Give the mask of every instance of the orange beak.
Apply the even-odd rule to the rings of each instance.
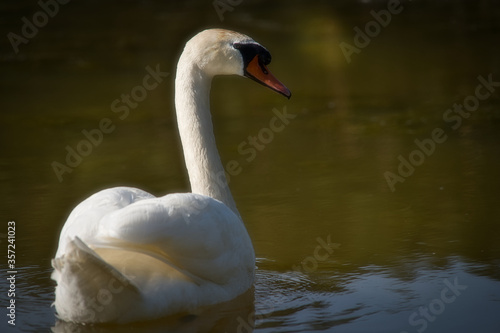
[[[263,63],[259,61],[259,57],[257,54],[248,64],[245,70],[247,76],[259,83],[283,95],[289,99],[291,97],[291,93],[289,89],[274,76]]]

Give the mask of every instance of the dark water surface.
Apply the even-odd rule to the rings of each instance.
[[[500,5],[493,1],[404,1],[398,6],[388,8],[387,2],[355,1],[320,2],[243,1],[219,16],[212,1],[161,2],[157,1],[73,1],[64,5],[25,43],[17,43],[17,54],[8,38],[10,32],[22,37],[23,17],[31,21],[40,8],[36,1],[13,1],[0,3],[0,215],[2,251],[7,254],[7,221],[16,221],[16,327],[7,324],[8,289],[7,256],[3,256],[0,290],[2,332],[92,332],[251,332],[449,332],[500,332],[500,42]],[[50,262],[56,250],[59,232],[68,214],[76,204],[99,189],[120,185],[139,187],[156,195],[189,190],[173,114],[173,81],[177,58],[186,39],[205,27],[222,27],[244,32],[266,46],[274,56],[270,69],[294,93],[289,101],[251,81],[236,77],[216,78],[212,91],[212,110],[218,144],[223,161],[238,160],[242,171],[229,182],[256,249],[258,270],[255,291],[235,302],[189,316],[120,327],[78,326],[57,322],[51,304],[54,299]],[[166,73],[137,105],[120,102],[121,94],[130,94],[149,72],[156,70]],[[291,115],[278,132],[266,130],[277,113]],[[103,134],[92,146],[85,146],[85,133],[100,128]],[[71,167],[66,163],[68,149],[84,151],[88,156],[70,159]],[[361,38],[354,27],[373,29]],[[68,166],[67,172],[53,170],[57,163]],[[258,147],[251,144],[250,136],[260,138]],[[376,11],[382,25],[375,20],[372,10]],[[243,154],[237,150],[241,144],[247,149]],[[346,57],[341,49],[353,51]]]

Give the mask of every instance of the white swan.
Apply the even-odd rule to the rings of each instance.
[[[188,41],[179,60],[175,84],[175,100],[178,125],[191,186],[193,193],[173,194],[158,198],[137,188],[120,187],[103,190],[83,201],[72,211],[61,231],[58,250],[52,264],[55,269],[51,277],[57,282],[55,305],[59,319],[80,323],[123,323],[156,318],[230,300],[243,293],[253,285],[255,258],[253,247],[229,189],[215,143],[209,107],[210,82],[215,75],[237,74],[251,78],[290,98],[290,91],[271,74],[266,67],[271,59],[269,52],[249,37],[232,31],[212,29],[201,32]]]

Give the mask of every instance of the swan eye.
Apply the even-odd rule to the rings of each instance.
[[[269,73],[266,67],[266,63],[260,55],[258,58],[258,62],[261,69],[263,73],[267,75]]]
[[[264,71],[265,66],[271,62],[271,55],[267,49],[260,45],[255,43],[234,43],[233,46],[235,49],[239,50],[242,56],[244,63],[245,69],[251,61],[258,55],[259,63]]]
[[[271,62],[271,55],[268,50],[256,43],[234,43],[233,47],[240,51],[244,62],[243,75],[267,87],[280,93],[290,99],[291,93],[277,78],[272,75],[266,66]]]

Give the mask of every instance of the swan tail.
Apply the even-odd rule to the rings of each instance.
[[[52,265],[55,270],[52,274],[52,279],[57,281],[55,306],[60,319],[73,322],[82,323],[117,322],[130,321],[130,309],[137,308],[142,302],[142,297],[138,288],[125,276],[105,261],[79,238],[75,236],[75,239],[69,242],[66,253],[62,256],[52,260]]]

